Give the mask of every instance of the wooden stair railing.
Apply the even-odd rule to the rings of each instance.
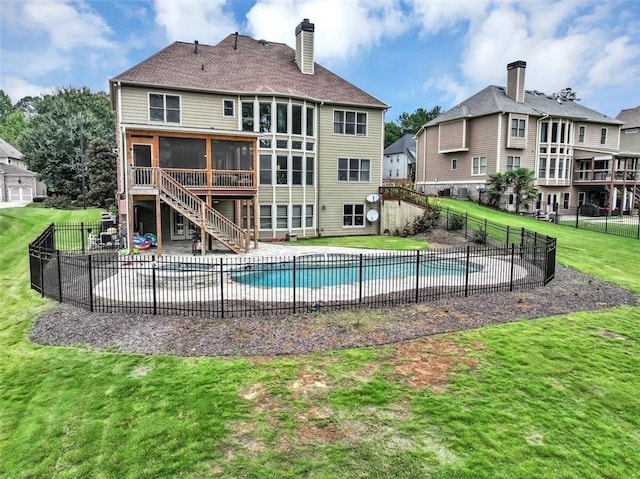
[[[389,186],[382,186],[378,188],[380,196],[385,200],[399,200],[407,202],[423,208],[428,211],[429,207],[429,203],[428,196],[411,189],[403,187]]]
[[[156,169],[156,182],[160,196],[164,201],[202,229],[226,247],[237,253],[249,252],[250,238],[249,232],[244,230],[220,213],[209,206],[201,199],[189,191],[165,172],[160,169]]]

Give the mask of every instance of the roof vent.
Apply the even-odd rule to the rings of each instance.
[[[198,54],[199,52],[198,50],[199,42],[200,41],[196,40],[194,42],[194,54]]]
[[[260,45],[265,46],[269,45],[268,44],[268,42],[266,40],[262,39],[258,41]]]

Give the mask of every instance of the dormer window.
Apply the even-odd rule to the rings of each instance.
[[[149,93],[149,118],[151,122],[174,123],[180,123],[180,118],[181,114],[180,107],[180,96],[163,94]]]

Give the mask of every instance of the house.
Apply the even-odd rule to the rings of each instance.
[[[525,90],[526,61],[517,61],[507,65],[506,87],[490,85],[423,126],[416,135],[417,145],[416,190],[430,194],[449,195],[477,200],[483,193],[489,175],[522,167],[533,170],[538,196],[534,202],[525,206],[536,211],[565,213],[585,203],[595,203],[606,209],[628,208],[632,205],[631,196],[622,189],[616,178],[609,174],[619,149],[621,121],[580,105],[571,88],[549,95],[536,90]],[[513,195],[506,195],[506,209],[513,209]]]
[[[623,207],[622,211],[634,212],[638,212],[638,204],[640,201],[640,106],[635,108],[622,110],[616,118],[624,123],[621,128],[620,143],[620,151],[612,165],[610,174],[619,193],[616,197],[626,198],[633,197],[633,205],[626,201],[626,209]],[[613,211],[615,211],[615,205]]]
[[[382,167],[383,180],[394,182],[405,183],[411,179],[410,170],[410,165],[415,164],[415,140],[412,134],[407,134],[402,137],[384,149],[383,168]]]
[[[0,201],[5,202],[21,202],[19,203],[31,202],[35,196],[46,196],[46,189],[45,184],[37,180],[37,174],[28,169],[26,163],[22,160],[23,156],[21,152],[5,141],[0,138]]]
[[[377,234],[379,225],[366,219],[368,211],[378,206],[366,200],[380,186],[386,104],[314,62],[315,25],[305,18],[295,29],[295,50],[284,44],[254,39],[234,32],[214,46],[192,43],[176,42],[110,80],[110,91],[117,122],[119,220],[126,228],[130,244],[135,233],[155,233],[161,254],[162,241],[188,240],[195,231],[204,233],[203,242],[209,249],[219,244],[238,253],[262,240],[304,237]]]

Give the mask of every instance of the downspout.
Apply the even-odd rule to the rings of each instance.
[[[126,127],[122,126],[122,116],[121,83],[119,80],[117,83],[117,93],[118,97],[117,102],[118,118],[119,128],[121,136],[121,151],[120,153],[122,165],[122,176],[124,196],[124,203],[126,214],[127,238],[127,247],[131,255],[133,252],[133,228],[132,219],[130,216],[130,212],[133,208],[130,208],[129,173],[127,162],[127,154]]]
[[[319,238],[321,236],[320,221],[320,216],[321,206],[319,201],[320,199],[320,180],[319,182],[320,174],[320,135],[316,133],[316,175],[315,173],[314,178],[316,185],[316,197],[315,199],[316,209],[315,213],[317,221],[316,222],[316,234]],[[319,125],[320,125],[321,108],[324,106],[325,102],[324,100],[320,102],[319,108],[317,108],[317,119],[315,123],[316,132],[320,131]]]

